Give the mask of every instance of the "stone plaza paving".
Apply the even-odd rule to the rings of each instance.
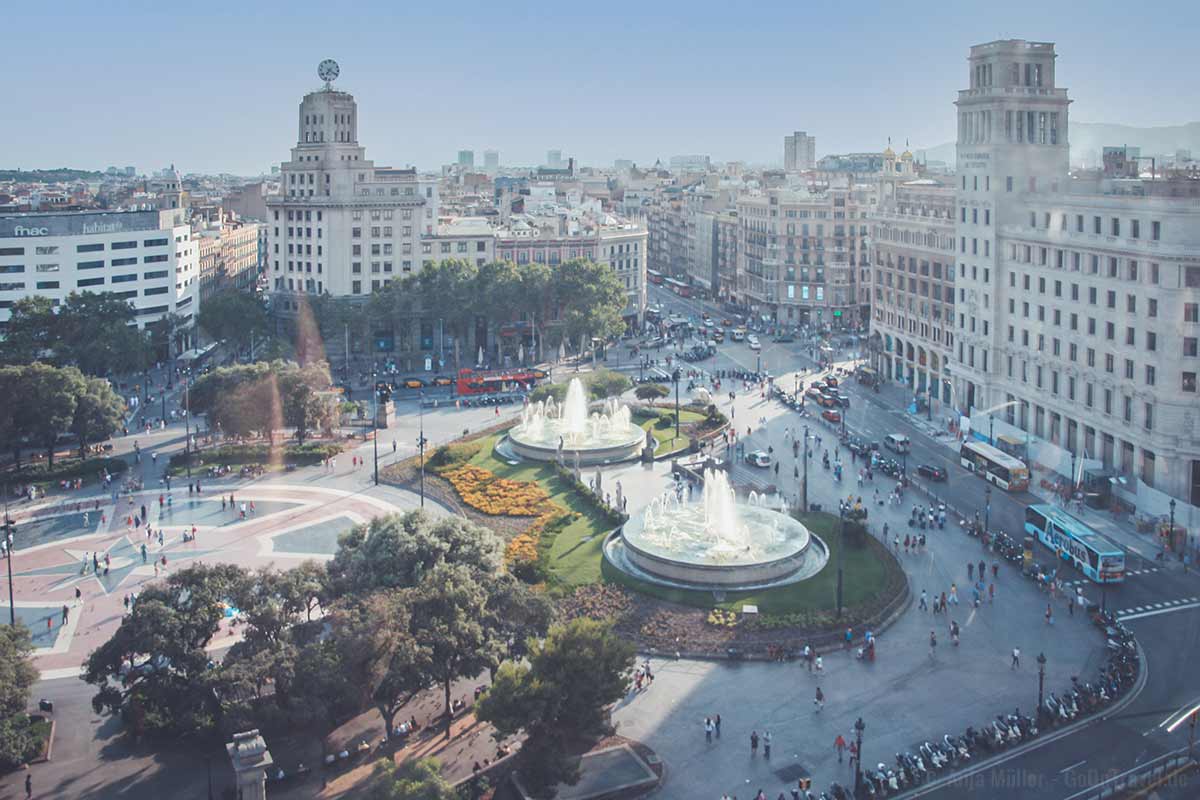
[[[632,693],[613,711],[619,734],[647,744],[667,765],[664,797],[719,797],[725,792],[749,799],[760,787],[773,798],[806,773],[819,788],[851,777],[845,764],[838,764],[832,742],[839,733],[850,742],[854,720],[861,715],[867,724],[866,761],[891,763],[895,752],[1013,710],[1032,711],[1037,693],[1036,655],[1047,655],[1047,687],[1062,688],[1074,674],[1085,674],[1103,659],[1102,644],[1082,617],[1071,619],[1057,602],[1055,625],[1047,626],[1042,615],[1048,599],[1010,567],[1002,565],[995,602],[972,610],[965,565],[981,558],[979,543],[951,526],[929,533],[925,552],[899,555],[915,596],[925,589],[931,597],[957,582],[962,604],[935,618],[913,604],[879,639],[877,661],[865,664],[848,653],[825,654],[823,674],[813,676],[801,664],[652,659],[656,680],[640,693]],[[351,455],[363,456],[369,466],[373,450],[365,444],[339,457],[334,472],[319,466],[242,481],[204,482],[202,495],[188,495],[186,480],[175,480],[170,503],[160,506],[157,487],[118,500],[94,494],[79,499],[92,505],[85,528],[81,511],[32,518],[39,505],[15,506],[19,539],[13,562],[18,613],[35,634],[36,664],[46,679],[75,676],[90,651],[114,633],[124,611],[122,598],[156,579],[154,561],[166,555],[168,572],[198,561],[287,568],[307,558],[329,559],[341,532],[378,514],[416,507],[416,495],[392,487],[372,487],[370,466],[351,468]],[[749,423],[748,449],[774,444],[789,479],[793,468],[790,447],[783,446],[785,427],[799,428],[796,415],[739,388],[735,419],[742,434]],[[606,488],[620,480],[633,512],[670,486],[670,464],[602,467]],[[425,434],[436,442],[497,422],[493,410],[448,408],[424,414]],[[840,485],[813,460],[809,499],[829,509],[850,490],[868,496],[872,484],[859,491],[851,469]],[[381,437],[380,450],[390,460],[411,455],[416,437],[416,415],[407,409]],[[876,532],[884,521],[903,537],[908,504],[901,508],[872,506],[870,524]],[[750,731],[770,731],[775,740],[771,760],[749,754]],[[145,504],[154,538],[126,524]],[[705,742],[703,719],[721,714],[721,737]],[[952,647],[946,628],[951,617],[962,626],[962,646]],[[235,636],[226,628],[214,639],[213,648],[228,646]],[[936,657],[929,656],[928,633],[935,629],[940,643]],[[1022,649],[1021,669],[1010,669],[1011,648]],[[819,714],[812,700],[818,684],[827,698]],[[144,457],[141,469],[147,485],[156,484]],[[837,440],[831,428],[821,428],[827,447]],[[884,495],[894,483],[880,478],[875,484]],[[90,563],[94,552],[102,567],[97,577]],[[738,465],[735,476],[749,477],[748,467]],[[220,507],[232,490],[236,505]],[[446,513],[431,502],[425,503],[430,513]],[[181,540],[194,524],[196,540]],[[69,606],[68,622],[62,623],[62,605]],[[501,420],[517,411],[504,408]]]

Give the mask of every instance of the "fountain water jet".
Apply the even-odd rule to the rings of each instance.
[[[586,464],[623,460],[636,454],[644,440],[644,431],[632,421],[629,409],[612,398],[607,400],[600,411],[589,414],[589,406],[582,382],[574,377],[569,383],[563,402],[559,405],[552,398],[528,405],[523,409],[521,422],[510,430],[508,440],[515,452],[523,457],[535,460],[553,460],[561,449],[566,456],[580,455],[580,462]]]

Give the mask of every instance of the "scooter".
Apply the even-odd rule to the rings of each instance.
[[[962,737],[954,738],[946,733],[943,738],[943,744],[954,753],[957,753],[957,760],[964,761],[970,760],[971,756],[971,752],[966,741]]]

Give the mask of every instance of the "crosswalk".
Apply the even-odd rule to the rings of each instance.
[[[1200,608],[1200,597],[1190,597],[1131,607],[1117,612],[1117,618],[1122,622],[1178,611]]]
[[[1158,567],[1148,567],[1148,568],[1128,570],[1125,572],[1126,577],[1131,577],[1156,573],[1162,570]],[[1093,585],[1092,581],[1086,578],[1081,578],[1072,580],[1063,581],[1063,585],[1067,587],[1086,586]]]

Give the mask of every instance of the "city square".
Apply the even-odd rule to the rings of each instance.
[[[1200,541],[1200,420],[1196,391],[1200,304],[1200,179],[1189,126],[1116,125],[1145,113],[1107,98],[1073,14],[1043,8],[1053,41],[995,38],[944,20],[929,62],[954,77],[920,102],[900,101],[894,48],[878,46],[877,118],[848,126],[829,103],[764,153],[748,138],[734,155],[716,144],[745,109],[709,124],[692,152],[652,158],[658,133],[600,145],[589,129],[521,130],[514,110],[497,111],[482,158],[447,146],[484,140],[477,121],[407,124],[381,66],[336,53],[263,67],[288,88],[247,115],[245,151],[195,141],[164,169],[0,169],[0,481],[4,497],[0,639],[0,798],[481,798],[831,800],[894,797],[1072,799],[1194,796]],[[118,162],[163,158],[150,139],[106,146]],[[465,105],[496,78],[483,70],[456,89]],[[521,148],[552,135],[573,146],[533,158]],[[49,164],[38,141],[16,138],[12,150]],[[596,69],[568,58],[562,72],[586,84]],[[660,95],[646,129],[674,121]],[[845,92],[868,92],[854,77],[835,78]],[[882,16],[863,35],[882,44]]]

